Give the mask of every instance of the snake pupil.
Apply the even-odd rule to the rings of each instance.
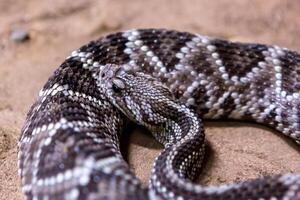
[[[115,84],[112,85],[112,90],[116,93],[120,93],[121,91],[121,89]]]

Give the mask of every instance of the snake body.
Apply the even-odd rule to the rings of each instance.
[[[217,187],[202,187],[191,182],[200,168],[204,154],[204,134],[200,117],[211,119],[222,119],[226,118],[244,120],[250,120],[270,126],[299,143],[300,139],[299,109],[300,85],[300,55],[287,49],[269,45],[236,43],[189,33],[160,29],[145,29],[114,33],[87,44],[72,53],[53,74],[40,92],[37,100],[30,109],[23,127],[19,145],[19,171],[22,183],[22,189],[27,199],[197,199],[274,199],[295,200],[300,199],[300,174],[287,174],[261,178],[251,181]],[[149,188],[143,187],[122,157],[119,145],[119,140],[127,118],[147,127],[165,147],[156,160],[151,175]]]

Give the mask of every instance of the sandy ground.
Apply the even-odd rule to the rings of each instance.
[[[26,113],[36,97],[39,90],[53,71],[72,51],[88,41],[110,32],[134,28],[161,27],[189,31],[239,41],[267,43],[283,46],[300,51],[300,5],[299,1],[279,0],[255,0],[251,1],[229,0],[210,1],[200,0],[154,0],[150,1],[128,0],[103,0],[99,1],[85,0],[58,0],[54,1],[22,0],[16,0],[12,1],[0,0],[0,138],[0,199],[22,199],[17,169],[17,150],[16,145]],[[300,150],[295,145],[272,130],[255,124],[232,122],[210,122],[205,124],[207,137],[209,141],[207,161],[198,182],[206,185],[228,183],[266,175],[300,171]],[[154,159],[161,149],[160,145],[144,130],[136,127],[131,134],[125,135],[124,140],[130,145],[125,145],[129,162],[146,186],[150,170]],[[31,38],[28,42],[16,44],[9,39],[10,31],[20,29],[28,31]]]

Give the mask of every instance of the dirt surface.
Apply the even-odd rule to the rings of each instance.
[[[22,0],[7,1],[0,0],[0,138],[0,199],[22,199],[17,169],[17,150],[16,145],[26,113],[36,97],[39,90],[54,70],[72,51],[89,41],[111,32],[135,28],[161,27],[189,31],[231,40],[275,44],[300,51],[300,2],[285,0],[254,0],[250,1],[230,0],[207,1],[203,0],[154,0],[150,1],[128,0],[103,0],[99,1],[85,0],[58,0],[54,1]],[[198,182],[206,185],[228,183],[266,175],[300,171],[300,151],[298,147],[272,130],[258,125],[234,122],[210,122],[205,124],[207,137],[209,142],[207,161]],[[146,186],[154,157],[160,152],[161,147],[147,132],[140,128],[135,128],[132,133],[125,136],[124,140],[128,141],[129,146],[125,146],[130,164]],[[16,44],[9,39],[12,30],[26,30],[30,36],[30,41]]]

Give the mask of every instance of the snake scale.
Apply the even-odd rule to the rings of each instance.
[[[250,120],[272,127],[296,142],[300,143],[300,100],[300,54],[277,46],[257,44],[239,43],[183,32],[161,29],[140,29],[114,33],[93,41],[73,52],[60,66],[49,79],[41,90],[37,99],[28,113],[18,146],[19,173],[21,178],[23,192],[27,199],[144,199],[174,199],[178,200],[191,199],[267,199],[300,200],[300,174],[287,174],[260,178],[234,184],[203,187],[192,182],[201,165],[204,154],[204,134],[201,119],[227,119]],[[121,134],[128,119],[147,127],[158,141],[164,145],[164,149],[155,161],[151,174],[149,188],[145,188],[131,170],[121,154],[119,145]]]

